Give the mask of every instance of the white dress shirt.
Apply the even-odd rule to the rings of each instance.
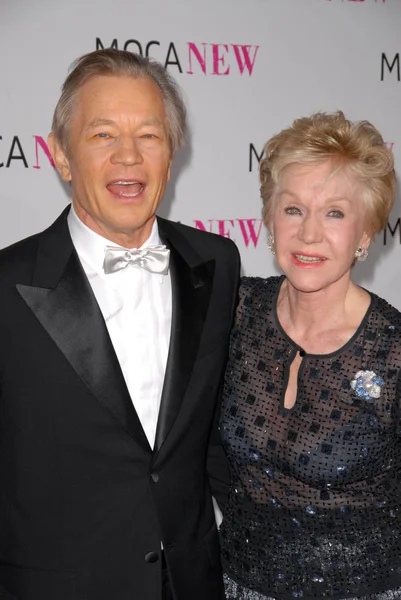
[[[170,339],[172,307],[171,283],[170,274],[164,275],[151,273],[136,265],[130,264],[122,270],[106,275],[103,270],[103,265],[106,246],[119,246],[89,229],[79,218],[72,206],[68,218],[68,224],[73,243],[101,310],[129,392],[135,408],[150,445],[153,449]],[[150,237],[140,248],[161,244],[156,219]]]

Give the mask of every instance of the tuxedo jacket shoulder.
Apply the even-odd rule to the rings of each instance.
[[[158,218],[159,229],[161,236],[167,243],[171,242],[176,249],[183,255],[190,266],[195,266],[200,263],[209,261],[213,262],[213,267],[215,276],[213,282],[214,287],[222,285],[233,285],[236,278],[239,277],[240,263],[239,253],[236,245],[229,239],[216,234],[207,232],[179,223],[160,218]]]
[[[197,229],[179,222],[175,222],[158,217],[158,222],[161,226],[162,230],[174,230],[188,240],[189,243],[193,245],[194,249],[206,258],[214,258],[216,253],[221,253],[228,256],[234,261],[239,261],[239,253],[237,247],[231,239],[212,233]]]

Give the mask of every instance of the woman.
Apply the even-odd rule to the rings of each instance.
[[[284,275],[280,277],[243,279],[226,375],[221,426],[222,439],[230,461],[233,482],[221,529],[221,541],[227,600],[359,598],[380,600],[401,599],[401,456],[400,421],[401,313],[374,294],[355,285],[351,278],[353,264],[367,257],[370,240],[385,227],[393,202],[395,186],[393,159],[377,130],[367,122],[352,124],[339,112],[300,119],[267,142],[261,168],[261,187],[264,220],[270,232],[270,246]]]

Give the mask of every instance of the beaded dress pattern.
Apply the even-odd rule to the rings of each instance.
[[[328,355],[304,354],[298,374],[297,400],[292,409],[283,408],[291,361],[301,349],[283,331],[277,319],[276,304],[283,277],[242,279],[235,325],[231,336],[229,360],[226,373],[220,430],[228,457],[233,481],[220,532],[223,568],[232,581],[269,598],[315,600],[330,598],[384,598],[387,590],[390,598],[401,598],[401,531],[401,445],[400,408],[401,386],[401,313],[377,296],[371,293],[371,304],[357,331],[341,349]],[[379,383],[372,393],[372,381]]]

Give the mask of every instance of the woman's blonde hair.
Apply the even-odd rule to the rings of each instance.
[[[367,121],[352,122],[346,119],[342,111],[338,111],[331,114],[320,112],[308,117],[295,120],[291,127],[283,130],[268,141],[264,148],[264,157],[260,164],[261,195],[263,204],[262,216],[266,226],[271,221],[276,196],[283,170],[292,164],[311,165],[320,163],[330,159],[334,161],[336,166],[345,167],[354,173],[361,183],[366,207],[365,230],[371,238],[385,227],[394,201],[396,183],[393,154],[386,146],[381,135],[375,127]]]

